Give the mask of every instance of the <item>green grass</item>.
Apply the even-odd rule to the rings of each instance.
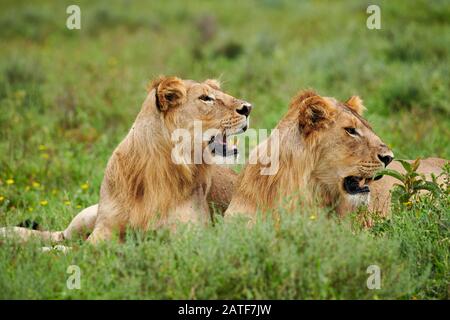
[[[0,5],[0,177],[0,225],[16,225],[26,219],[36,220],[46,229],[62,229],[82,207],[98,202],[98,192],[106,162],[113,149],[127,132],[145,96],[145,83],[159,74],[175,75],[199,80],[214,77],[222,78],[224,89],[255,104],[251,125],[256,128],[273,128],[284,112],[291,97],[301,88],[313,88],[324,95],[345,99],[354,94],[361,95],[368,109],[367,116],[375,130],[400,158],[435,156],[450,158],[450,79],[449,75],[450,7],[446,1],[374,1],[381,6],[382,30],[369,30],[365,27],[367,3],[359,1],[190,1],[189,6],[173,1],[150,2],[100,1],[78,1],[82,12],[82,30],[70,31],[65,28],[66,8],[72,1],[3,1]],[[283,219],[279,230],[268,220],[249,230],[237,222],[198,230],[185,230],[174,236],[161,232],[120,244],[112,243],[95,249],[75,241],[73,251],[67,255],[39,253],[35,242],[25,246],[9,243],[0,245],[0,298],[415,298],[449,299],[449,198],[425,200],[410,209],[397,208],[390,220],[381,222],[371,231],[350,228],[351,223],[319,218],[311,221],[309,213]],[[82,290],[68,290],[66,268],[72,264],[80,266],[82,273]],[[378,264],[382,272],[382,290],[367,290],[367,266]]]

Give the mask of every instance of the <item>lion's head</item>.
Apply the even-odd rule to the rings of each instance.
[[[155,90],[156,106],[162,114],[166,125],[170,131],[177,129],[186,129],[192,133],[196,125],[201,127],[202,137],[195,137],[195,139],[199,139],[204,141],[203,145],[209,145],[211,153],[221,156],[236,156],[238,152],[236,146],[227,146],[227,136],[238,134],[247,130],[248,124],[248,118],[252,108],[251,104],[247,102],[236,98],[223,92],[220,87],[220,83],[216,80],[207,80],[201,83],[190,80],[182,80],[176,77],[161,77],[151,83],[150,90]]]
[[[287,113],[277,126],[279,136],[273,134],[258,146],[252,154],[256,154],[274,144],[274,139],[279,139],[279,170],[273,175],[261,175],[261,164],[248,164],[242,174],[228,213],[254,211],[258,208],[267,209],[276,207],[287,198],[291,199],[289,203],[294,204],[299,200],[314,201],[318,199],[322,204],[335,207],[339,213],[344,213],[364,204],[368,204],[371,184],[376,172],[389,164],[393,158],[393,154],[374,132],[369,124],[362,116],[364,107],[360,98],[355,96],[344,102],[340,102],[333,98],[320,96],[312,91],[303,91],[293,99]],[[301,197],[296,199],[295,194]]]
[[[368,122],[361,116],[365,109],[360,98],[355,95],[345,102],[341,102],[329,97],[322,97],[311,91],[299,93],[292,103],[290,107],[298,112],[298,122],[301,142],[315,157],[315,163],[311,173],[311,179],[323,189],[325,193],[333,198],[337,197],[354,206],[368,204],[370,192],[370,185],[374,178],[376,172],[385,167],[393,160],[393,153],[375,133]]]

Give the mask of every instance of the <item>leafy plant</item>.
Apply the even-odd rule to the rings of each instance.
[[[418,158],[411,163],[405,160],[398,160],[402,165],[406,172],[402,173],[391,169],[385,169],[378,172],[377,176],[387,175],[399,180],[402,184],[395,184],[395,187],[392,193],[393,201],[397,200],[400,204],[409,205],[411,204],[411,200],[418,197],[419,193],[424,190],[429,191],[434,197],[438,197],[444,192],[444,186],[439,186],[438,179],[434,174],[431,175],[432,179],[431,181],[427,180],[424,174],[418,173],[417,170],[420,165],[420,158]],[[448,174],[448,163],[447,165],[447,169],[443,171],[442,175]]]

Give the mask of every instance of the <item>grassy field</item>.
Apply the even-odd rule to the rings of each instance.
[[[65,27],[67,6],[75,1],[4,1],[0,4],[0,226],[15,225],[27,219],[38,221],[44,229],[63,229],[80,209],[98,201],[98,192],[107,160],[113,149],[126,134],[144,99],[146,82],[159,74],[174,75],[199,80],[215,77],[221,78],[225,90],[254,104],[251,126],[258,128],[273,128],[284,112],[291,97],[301,88],[313,88],[324,95],[345,99],[359,93],[368,109],[367,118],[381,138],[394,150],[397,158],[435,156],[450,159],[450,6],[447,1],[370,1],[381,6],[382,30],[366,29],[367,1],[189,1],[189,6],[180,1],[78,1],[82,14],[82,30],[69,30]],[[342,222],[313,212],[304,212],[294,217],[285,216],[275,228],[272,221],[263,221],[250,231],[238,221],[200,230],[182,230],[175,236],[162,231],[141,236],[132,234],[125,244],[111,243],[95,248],[73,241],[71,253],[39,253],[39,243],[23,245],[4,243],[0,245],[0,298],[60,299],[69,298],[281,298],[449,299],[450,198],[448,192],[440,197],[426,198],[406,206],[396,206],[391,219],[378,222],[372,230],[361,230],[355,226],[356,215]],[[78,265],[81,270],[81,290],[69,290],[66,285],[68,265]],[[369,290],[366,285],[369,265],[379,265],[382,275],[381,290]]]

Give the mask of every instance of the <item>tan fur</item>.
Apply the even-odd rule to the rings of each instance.
[[[392,153],[373,131],[367,121],[363,119],[357,111],[363,111],[360,99],[353,97],[348,101],[354,105],[339,102],[332,98],[322,97],[311,91],[299,93],[292,101],[287,113],[276,127],[280,133],[280,144],[279,171],[274,175],[260,175],[261,164],[248,164],[240,175],[231,203],[224,215],[228,216],[240,213],[254,215],[258,209],[262,211],[282,207],[292,210],[297,204],[311,205],[318,201],[320,205],[334,207],[340,215],[349,212],[348,195],[343,188],[343,179],[348,176],[360,176],[364,178],[370,178],[380,169],[384,167],[377,155],[392,155]],[[274,138],[273,134],[263,142],[251,153],[250,157],[255,156],[258,150],[265,150]],[[344,128],[355,128],[359,133],[358,137],[351,136]]]
[[[85,209],[76,217],[65,231],[47,234],[17,230],[12,232],[27,239],[31,234],[58,241],[61,233],[67,238],[94,229],[88,240],[95,242],[108,239],[116,231],[122,234],[126,227],[142,230],[164,226],[172,227],[179,222],[206,223],[210,221],[208,206],[206,199],[211,183],[211,167],[203,160],[201,164],[189,163],[175,164],[170,155],[175,145],[170,136],[176,128],[188,129],[192,136],[191,152],[194,153],[194,140],[203,137],[194,137],[194,121],[200,121],[203,133],[210,129],[226,130],[228,134],[239,133],[247,124],[247,117],[237,112],[244,105],[249,105],[247,102],[237,99],[221,91],[217,81],[209,80],[203,83],[171,77],[160,77],[150,84],[148,95],[129,133],[114,151],[108,162],[101,187],[99,204]],[[205,102],[199,98],[204,95],[213,96],[215,101]],[[203,141],[204,150],[208,141]],[[208,151],[204,156],[208,158]]]
[[[237,174],[232,169],[217,165],[210,165],[211,184],[207,198],[210,216],[216,213],[223,215],[231,200],[237,178]],[[40,235],[45,240],[52,240],[56,242],[62,241],[64,239],[68,239],[68,240],[79,237],[84,237],[93,231],[97,216],[98,208],[98,204],[95,204],[84,209],[75,216],[69,225],[64,231],[39,233],[39,231],[31,232],[27,229],[23,228],[15,228],[15,234],[19,231],[23,233],[23,239],[33,235]],[[61,232],[64,237],[61,237]]]
[[[351,108],[354,111],[361,116],[362,116],[366,108],[364,107],[362,99],[358,96],[353,96],[349,99],[348,99],[346,103],[350,109]]]
[[[231,201],[233,193],[237,179],[237,174],[231,169],[223,166],[213,165],[211,169],[211,176],[212,178],[210,190],[207,198],[209,203],[211,212],[215,211],[220,214],[223,215]]]

